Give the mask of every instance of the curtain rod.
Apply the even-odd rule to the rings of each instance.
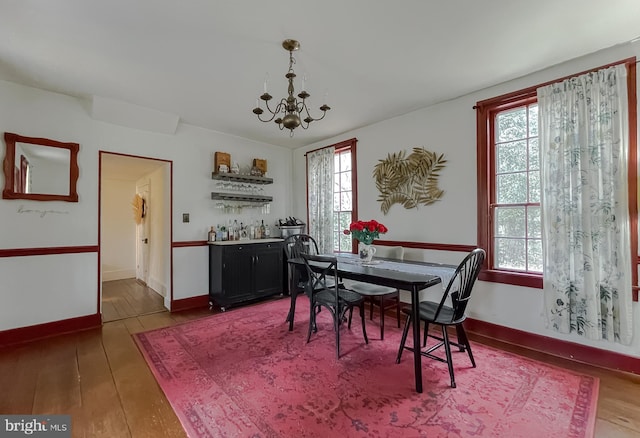
[[[622,60],[584,71],[566,76],[550,81],[549,81],[514,92],[505,94],[496,98],[487,99],[480,102],[480,105],[475,105],[471,108],[475,110],[481,107],[483,102],[494,101],[497,99],[502,100],[511,97],[515,97],[520,94],[525,95],[538,88],[563,81],[567,79],[608,68],[614,66],[622,64],[630,65],[634,60],[633,64],[638,64],[640,61],[634,57],[630,57]]]
[[[330,146],[326,146],[314,149],[314,150],[307,151],[304,155],[305,156],[307,156],[307,154],[321,150],[326,149],[332,147],[334,147],[334,145],[328,145]]]
[[[337,151],[339,152],[343,149],[349,148],[351,147],[355,147],[355,143],[357,142],[357,137],[356,139],[355,137],[350,139],[341,141],[337,143],[330,145],[322,147],[309,151],[307,151],[304,155],[305,157],[310,153],[318,151],[324,149],[332,147]]]

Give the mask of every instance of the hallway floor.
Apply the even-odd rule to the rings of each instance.
[[[136,279],[133,278],[103,282],[102,287],[102,319],[103,323],[137,316],[165,311],[164,302],[164,298],[155,291]]]

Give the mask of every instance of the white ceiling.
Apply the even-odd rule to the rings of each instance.
[[[1,0],[0,5],[0,78],[84,98],[101,96],[178,116],[182,122],[262,142],[295,148],[521,76],[570,59],[633,40],[640,35],[640,0],[409,0],[324,0],[320,1],[250,0]],[[296,54],[298,80],[305,74],[315,116],[324,99],[332,108],[324,120],[311,125],[309,130],[296,129],[293,139],[273,123],[258,122],[251,111],[269,73],[269,92],[277,98],[285,97],[288,54],[280,45],[285,38],[299,39],[302,48]]]
[[[105,178],[132,181],[136,181],[148,175],[168,163],[163,161],[136,157],[126,156],[115,154],[106,153],[101,155],[101,166],[102,176]]]

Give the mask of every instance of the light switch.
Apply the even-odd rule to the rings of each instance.
[[[189,223],[189,213],[183,213],[182,218],[183,223]]]

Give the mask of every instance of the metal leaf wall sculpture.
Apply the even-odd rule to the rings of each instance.
[[[407,209],[416,208],[420,205],[429,205],[442,198],[444,191],[438,188],[439,171],[443,168],[446,161],[443,154],[438,155],[423,148],[415,147],[410,155],[405,158],[405,151],[391,154],[384,160],[380,160],[374,169],[373,174],[376,181],[376,186],[380,193],[378,200],[381,204],[381,210],[386,215],[393,204],[401,204]]]

